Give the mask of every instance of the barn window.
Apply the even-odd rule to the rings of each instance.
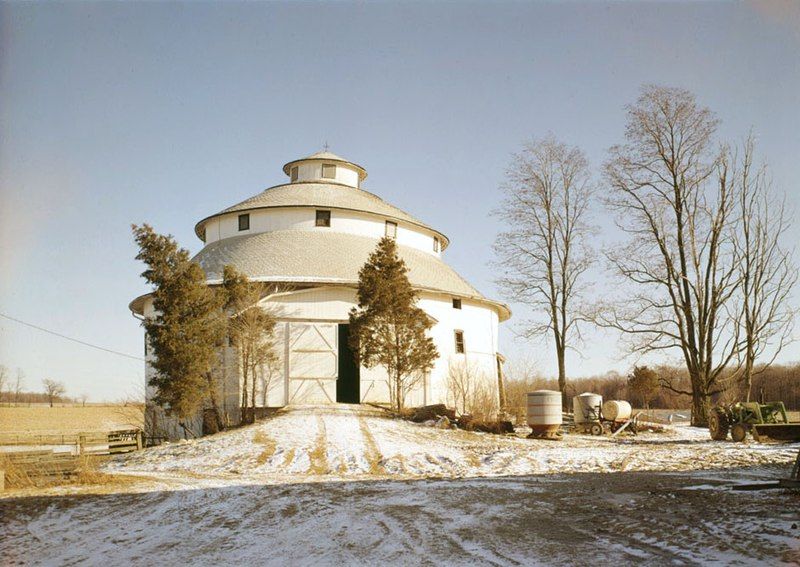
[[[299,168],[298,166],[295,166],[290,169],[290,178],[292,182],[294,182],[298,180],[298,176]]]
[[[238,216],[238,227],[239,231],[249,230],[250,226],[250,219],[249,214],[242,214]]]
[[[320,227],[330,227],[331,216],[331,212],[328,210],[316,210],[316,217],[315,226]]]
[[[462,300],[459,298],[453,298],[452,301],[452,305],[454,309],[461,309],[462,307]]]
[[[434,237],[433,240],[433,248],[434,252],[439,252],[440,250],[440,241],[438,237]]]
[[[329,179],[336,179],[336,166],[331,164],[322,164],[322,178]]]
[[[396,238],[397,234],[397,223],[390,221],[386,221],[385,230],[385,235],[391,238]]]
[[[458,354],[463,354],[465,351],[464,334],[462,330],[454,330],[455,346],[455,352]]]

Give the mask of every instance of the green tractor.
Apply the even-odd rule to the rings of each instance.
[[[765,438],[787,441],[800,441],[800,423],[789,423],[783,402],[770,402],[766,403],[748,402],[738,402],[727,406],[718,406],[713,409],[709,417],[709,431],[713,440],[726,440],[729,430],[733,441],[740,442],[744,441],[749,431],[757,442]]]

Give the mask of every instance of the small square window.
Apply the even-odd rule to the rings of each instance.
[[[462,300],[459,298],[453,298],[452,301],[452,305],[454,309],[461,309],[462,307]]]
[[[458,354],[464,354],[465,350],[464,335],[463,331],[459,330],[454,330],[455,346],[455,352]]]
[[[331,164],[322,164],[322,178],[329,179],[336,179],[336,166]]]
[[[249,214],[242,214],[238,216],[238,225],[239,231],[249,230],[250,226],[250,219]]]
[[[295,166],[290,169],[290,176],[291,182],[295,182],[298,180],[299,168],[298,166]]]
[[[330,227],[331,216],[331,212],[328,210],[316,210],[316,217],[315,226],[320,227]]]
[[[440,250],[440,241],[438,237],[434,237],[433,242],[433,250],[438,253]]]
[[[386,221],[385,230],[385,236],[392,238],[396,238],[397,234],[397,223],[390,221]]]

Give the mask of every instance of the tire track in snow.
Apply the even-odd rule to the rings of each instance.
[[[369,466],[369,474],[385,474],[386,471],[382,463],[382,455],[364,417],[360,415],[358,417],[360,431],[363,438],[365,449],[365,457]]]
[[[317,414],[316,419],[318,429],[314,447],[309,453],[310,466],[308,472],[312,474],[328,474],[330,470],[327,458],[327,436],[325,423],[321,415]]]

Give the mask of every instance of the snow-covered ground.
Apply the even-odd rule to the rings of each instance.
[[[711,441],[706,429],[676,426],[663,433],[642,433],[637,436],[597,437],[586,435],[566,435],[562,441],[533,440],[518,436],[501,436],[455,430],[442,430],[387,417],[379,410],[349,406],[295,408],[250,427],[186,443],[175,443],[121,457],[109,465],[110,470],[129,473],[163,473],[200,475],[206,477],[252,477],[273,482],[307,480],[313,477],[329,479],[499,476],[583,472],[642,471],[683,471],[790,463],[797,452],[799,445],[720,442]]]
[[[799,445],[712,442],[705,431],[680,426],[669,432],[617,439],[570,435],[561,441],[536,441],[523,438],[436,429],[384,417],[380,412],[362,407],[295,408],[253,426],[188,443],[176,443],[120,457],[108,463],[106,470],[135,479],[119,485],[10,492],[0,499],[0,565],[217,565],[221,564],[296,565],[451,564],[489,565],[672,564],[768,565],[800,564],[800,494],[783,491],[741,492],[731,490],[733,484],[786,476]]]

